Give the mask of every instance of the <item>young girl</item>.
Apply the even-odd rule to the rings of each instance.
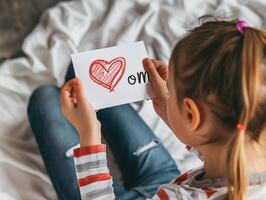
[[[154,109],[181,141],[199,153],[204,162],[204,167],[187,172],[159,188],[156,194],[149,199],[228,199],[233,200],[254,199],[264,199],[266,195],[266,153],[264,147],[266,143],[266,68],[265,64],[266,48],[266,34],[261,30],[248,26],[245,21],[212,21],[204,23],[193,30],[174,47],[170,60],[168,73],[168,66],[156,60],[147,58],[143,62],[145,70],[149,73],[152,86],[155,92],[156,96],[153,100]],[[101,131],[105,132],[117,126],[109,126],[101,125],[99,121],[113,120],[111,109],[108,118],[101,117],[97,112],[98,120],[94,110],[86,99],[83,86],[80,80],[76,77],[65,84],[60,93],[60,100],[63,113],[76,129],[80,136],[80,148],[74,150],[76,170],[82,199],[143,199],[143,196],[126,196],[128,192],[145,194],[147,187],[154,182],[163,178],[167,180],[172,176],[167,173],[160,173],[166,170],[179,174],[177,170],[169,165],[172,161],[166,152],[153,154],[149,151],[138,152],[136,148],[132,151],[135,157],[125,158],[123,153],[134,144],[134,138],[130,141],[121,140],[115,144],[111,143],[110,147],[119,163],[123,162],[122,173],[128,170],[125,179],[130,178],[125,187],[117,186],[110,176],[106,161],[105,145],[101,144]],[[123,131],[126,132],[138,126],[134,120],[127,122],[127,112],[122,117],[128,125]],[[115,131],[108,137],[122,137],[122,132],[118,131],[117,136]],[[145,131],[136,135],[146,141]],[[160,164],[148,165],[151,157]],[[152,143],[154,151],[159,142],[156,138]],[[139,155],[145,156],[139,161]],[[142,165],[146,165],[144,172]],[[116,144],[120,148],[118,152]],[[141,187],[146,187],[143,191]]]

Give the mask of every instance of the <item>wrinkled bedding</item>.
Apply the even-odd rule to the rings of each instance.
[[[22,47],[25,57],[10,59],[0,65],[0,195],[0,199],[23,199],[27,200],[56,199],[56,195],[46,172],[28,122],[26,110],[29,97],[35,88],[44,84],[54,84],[59,86],[63,84],[66,71],[70,61],[70,53],[111,46],[133,41],[144,40],[149,56],[157,58],[167,62],[170,55],[171,49],[178,40],[187,32],[185,27],[197,24],[197,18],[205,14],[224,15],[246,19],[255,26],[265,27],[266,5],[263,0],[181,0],[100,0],[79,0],[71,2],[61,3],[45,12],[37,26],[25,39]],[[138,112],[158,136],[169,150],[181,172],[201,164],[197,158],[185,150],[183,145],[173,136],[167,127],[154,112],[150,100],[137,106]]]

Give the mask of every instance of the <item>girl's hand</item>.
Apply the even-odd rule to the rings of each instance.
[[[166,124],[168,124],[167,113],[167,101],[169,97],[169,92],[167,87],[166,82],[168,78],[168,65],[165,64],[158,60],[147,58],[143,60],[143,64],[144,68],[148,73],[150,78],[150,81],[155,95],[156,96],[152,99],[154,108],[157,114],[164,120]]]
[[[77,130],[80,136],[80,143],[81,147],[100,144],[101,143],[101,139],[100,122],[97,120],[96,113],[91,105],[87,100],[85,95],[83,83],[78,77],[69,81],[65,84],[61,90],[60,94],[60,98],[61,108],[65,116]]]

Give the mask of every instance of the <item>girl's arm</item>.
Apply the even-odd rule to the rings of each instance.
[[[60,100],[62,111],[66,117],[76,129],[80,136],[80,148],[74,150],[74,155],[75,167],[82,199],[85,200],[94,199],[98,197],[102,197],[105,199],[114,199],[113,184],[112,177],[109,173],[109,170],[107,166],[106,151],[106,146],[101,143],[101,130],[99,121],[98,121],[94,110],[87,100],[84,91],[83,85],[80,79],[76,78],[66,83],[61,90],[60,95]]]
[[[95,198],[101,197],[105,199],[109,199],[111,200],[115,198],[113,188],[113,184],[112,177],[109,173],[109,170],[107,166],[106,151],[106,146],[102,144],[98,145],[90,146],[77,149],[74,150],[74,157],[76,172],[82,200],[97,199]]]

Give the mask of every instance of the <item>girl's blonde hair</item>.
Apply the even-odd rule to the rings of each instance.
[[[228,198],[232,200],[241,200],[245,199],[247,184],[245,149],[247,136],[259,144],[262,142],[262,132],[265,132],[266,126],[266,96],[265,92],[266,82],[266,69],[264,60],[266,56],[266,35],[264,31],[250,27],[245,28],[243,34],[237,30],[236,26],[238,19],[233,21],[209,21],[204,23],[199,27],[193,29],[190,34],[180,41],[175,47],[171,56],[170,63],[173,68],[176,93],[178,102],[182,102],[184,97],[189,97],[195,100],[203,101],[209,105],[216,118],[227,127],[234,132],[230,140],[231,149],[228,153],[228,167],[227,178]],[[235,128],[239,123],[246,127],[246,130]]]

